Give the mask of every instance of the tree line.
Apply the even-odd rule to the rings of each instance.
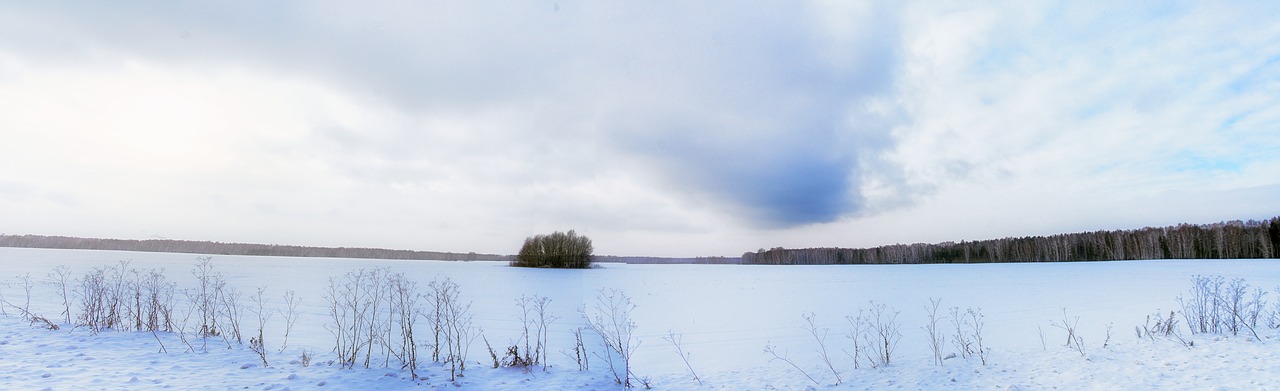
[[[746,264],[795,265],[812,264],[909,264],[956,263],[1057,262],[1121,260],[1184,259],[1237,259],[1280,258],[1280,216],[1265,220],[1233,221],[1202,225],[1183,224],[1160,228],[1149,227],[1140,229],[1086,232],[1045,236],[1010,237],[990,240],[935,243],[898,244],[869,248],[820,248],[792,249],[776,248],[743,254],[741,263]]]
[[[633,264],[740,264],[740,258],[735,257],[713,256],[689,257],[664,257],[642,256],[625,256],[603,255],[595,255],[592,262],[603,262]]]
[[[103,250],[228,255],[352,258],[404,260],[454,260],[477,261],[509,261],[509,256],[487,254],[381,249],[377,248],[313,247],[290,245],[231,243],[161,239],[136,240],[122,239],[81,238],[77,237],[32,235],[0,235],[0,247],[8,247]]]

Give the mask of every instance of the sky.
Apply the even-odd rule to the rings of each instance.
[[[4,2],[0,12],[0,233],[145,239],[154,238],[512,254],[532,234],[574,230],[593,239],[597,255],[735,256],[762,248],[847,247],[964,240],[1267,218],[1280,215],[1280,23],[1280,2],[816,1],[812,2],[340,1]]]

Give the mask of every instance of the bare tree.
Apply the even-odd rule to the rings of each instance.
[[[462,302],[460,296],[460,289],[458,285],[446,277],[445,279],[432,281],[428,286],[431,291],[435,316],[433,327],[438,327],[436,338],[444,341],[444,363],[450,367],[450,381],[454,381],[465,372],[467,357],[471,343],[480,336],[472,321],[473,316],[470,312],[471,304]],[[438,341],[435,349],[439,349]]]
[[[896,321],[899,312],[895,311],[890,312],[886,304],[881,304],[877,305],[872,301],[870,312],[871,327],[874,332],[874,343],[869,345],[871,349],[876,355],[876,359],[880,365],[888,365],[891,363],[893,354],[901,337],[900,328]]]
[[[93,269],[77,280],[75,292],[80,298],[79,324],[85,326],[93,333],[101,332],[109,327],[108,316],[108,287],[106,281],[106,268],[98,267]]]
[[[959,353],[961,357],[967,360],[971,355],[975,353],[972,339],[966,329],[968,320],[960,311],[959,307],[951,307],[949,311],[950,316],[950,320],[955,329],[955,333],[952,338],[952,343]]]
[[[1083,357],[1086,355],[1083,338],[1077,332],[1077,328],[1079,320],[1078,316],[1073,318],[1068,316],[1065,308],[1063,308],[1063,319],[1061,324],[1051,321],[1051,325],[1066,332],[1066,346],[1075,350]]]
[[[346,273],[342,279],[330,278],[325,298],[329,305],[329,312],[332,323],[326,325],[335,336],[335,352],[338,356],[338,361],[343,368],[353,368],[360,353],[364,351],[366,341],[365,334],[368,330],[369,304],[372,300],[368,295],[367,280],[368,272],[364,269]]]
[[[966,312],[968,316],[969,320],[968,324],[972,332],[971,336],[976,346],[976,353],[980,359],[982,365],[987,365],[990,349],[984,346],[983,329],[985,323],[983,314],[981,312],[981,308],[974,309],[969,307]]]
[[[549,325],[559,318],[549,311],[550,298],[536,295],[531,297],[522,295],[519,299],[516,299],[516,305],[520,308],[519,319],[523,327],[520,339],[524,345],[524,355],[520,355],[516,346],[507,353],[515,356],[510,364],[518,366],[532,366],[542,364],[544,372],[547,368],[547,344]]]
[[[806,324],[805,328],[814,339],[818,346],[818,352],[822,360],[833,374],[836,379],[836,385],[842,384],[842,379],[838,370],[834,368],[826,349],[825,342],[828,330],[824,328],[820,332],[815,322],[816,314],[811,313],[801,315],[805,320]]]
[[[575,360],[578,366],[578,371],[584,371],[589,370],[589,357],[582,335],[583,327],[575,327],[572,331],[575,337],[574,355],[569,357],[568,353],[564,353],[566,356]]]
[[[285,290],[284,297],[285,308],[283,314],[285,322],[285,331],[279,352],[283,352],[286,350],[288,338],[295,323],[298,317],[297,307],[301,301],[293,290]]]
[[[71,311],[70,298],[68,285],[70,280],[71,274],[70,268],[65,265],[57,265],[47,276],[47,282],[55,288],[59,294],[62,301],[63,309],[61,315],[65,315],[65,324],[71,324]]]
[[[224,281],[219,274],[215,289],[218,293],[219,301],[221,306],[219,310],[222,317],[230,327],[230,336],[223,334],[224,341],[228,342],[228,347],[230,347],[230,340],[234,339],[236,343],[242,345],[243,341],[240,325],[241,317],[241,293],[233,287],[227,287],[225,280]]]
[[[250,338],[250,346],[253,351],[259,355],[264,367],[269,366],[267,356],[267,352],[264,334],[265,323],[270,319],[273,313],[266,308],[268,301],[264,294],[266,287],[258,287],[254,295],[251,296],[251,300],[256,308],[252,311],[255,313],[258,323],[258,336]]]
[[[669,331],[668,335],[663,339],[672,344],[676,352],[681,358],[686,365],[686,367],[693,379],[702,387],[703,383],[692,367],[689,361],[690,357],[690,354],[683,351],[682,342],[682,335],[676,335],[673,331]]]
[[[409,369],[412,378],[417,379],[418,345],[414,337],[414,326],[421,313],[418,302],[421,297],[417,290],[417,283],[409,280],[401,273],[394,273],[389,276],[389,302],[390,314],[396,327],[395,333],[386,337],[390,341],[394,341],[395,345],[391,347],[390,351],[402,364],[402,369]]]
[[[23,320],[30,320],[31,315],[30,313],[31,291],[33,287],[33,283],[28,272],[16,277],[17,282],[19,287],[23,289],[25,301],[23,306],[18,310],[21,310]]]
[[[821,385],[821,383],[814,378],[792,361],[784,351],[781,355],[778,353],[775,346],[768,342],[764,348],[764,353],[772,356],[771,361],[776,360],[782,361],[795,369],[811,381],[816,385]]]
[[[931,299],[929,305],[925,306],[926,313],[928,314],[928,323],[923,327],[928,335],[928,342],[933,354],[934,364],[939,366],[943,365],[943,358],[942,349],[945,344],[945,334],[940,333],[938,327],[939,318],[938,311],[941,299]]]
[[[864,314],[864,310],[859,309],[859,314],[856,316],[846,316],[846,319],[850,325],[850,332],[846,337],[852,341],[853,345],[853,352],[845,351],[846,355],[850,356],[853,360],[855,369],[860,368],[860,363],[864,357],[870,357],[865,354],[866,348],[865,342],[870,340],[869,334],[870,326],[867,319]],[[869,360],[869,364],[874,364],[874,360]]]
[[[213,265],[210,257],[197,257],[196,266],[192,273],[196,277],[197,285],[191,296],[194,305],[200,316],[198,335],[205,339],[211,336],[218,336],[222,334],[218,325],[220,292],[222,288],[221,281],[221,276],[213,271]]]
[[[631,317],[631,312],[636,307],[627,295],[615,289],[606,290],[602,288],[598,292],[595,304],[588,310],[584,308],[582,312],[588,326],[602,338],[602,344],[606,349],[605,353],[602,358],[607,362],[615,378],[615,382],[627,388],[633,387],[632,379],[641,380],[633,374],[631,366],[632,355],[641,343],[634,336],[637,325]],[[615,354],[620,362],[615,363],[614,359]]]

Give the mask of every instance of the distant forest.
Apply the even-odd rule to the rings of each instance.
[[[902,244],[856,249],[845,248],[771,249],[745,253],[740,260],[744,264],[792,265],[817,264],[899,264],[1053,262],[1121,260],[1182,259],[1235,259],[1280,258],[1280,216],[1267,220],[1231,221],[1205,225],[1183,224],[1169,227],[1075,233],[1049,236],[1034,236],[963,242]]]
[[[183,253],[223,255],[355,258],[405,260],[425,260],[508,261],[508,256],[488,254],[439,252],[383,249],[372,248],[314,247],[287,245],[277,245],[160,239],[138,240],[85,238],[54,236],[29,235],[0,235],[0,247],[107,250],[126,251]]]
[[[400,250],[369,248],[348,248],[312,247],[288,245],[277,245],[160,239],[138,240],[110,239],[33,235],[10,235],[0,234],[0,247],[40,248],[182,253],[226,255],[352,258],[374,259],[411,260],[503,261],[509,261],[514,256],[508,255]],[[739,258],[714,257],[673,258],[667,257],[625,256],[595,255],[592,261],[635,264],[739,264]]]
[[[718,256],[685,258],[671,257],[626,256],[598,255],[593,257],[593,262],[607,262],[631,264],[737,264],[741,262],[739,258],[724,257]]]

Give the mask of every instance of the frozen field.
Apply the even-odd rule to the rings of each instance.
[[[1189,291],[1193,274],[1239,278],[1271,292],[1266,298],[1274,302],[1280,279],[1280,262],[1260,260],[1168,261],[1032,264],[846,266],[643,265],[603,264],[593,270],[546,270],[511,268],[502,263],[213,256],[214,269],[245,295],[264,285],[272,306],[281,307],[284,290],[293,290],[303,299],[300,316],[283,353],[277,353],[284,326],[279,314],[266,324],[270,366],[265,368],[247,346],[188,354],[175,335],[159,334],[169,353],[159,353],[159,341],[149,333],[89,333],[84,329],[49,331],[30,326],[11,308],[0,319],[0,389],[149,389],[153,388],[344,389],[454,388],[445,369],[424,362],[426,380],[410,381],[407,371],[383,368],[346,370],[327,364],[334,357],[324,292],[329,279],[360,268],[386,267],[422,284],[447,277],[461,286],[463,300],[473,302],[474,322],[497,350],[521,335],[515,300],[523,294],[550,297],[552,313],[559,317],[549,332],[549,372],[493,368],[483,343],[477,340],[468,357],[473,364],[456,384],[473,389],[599,389],[616,387],[606,365],[594,359],[585,373],[562,352],[573,353],[573,329],[585,324],[578,309],[594,301],[597,288],[617,289],[632,298],[639,347],[634,354],[634,371],[658,389],[911,389],[944,387],[966,389],[1280,389],[1280,333],[1264,326],[1258,329],[1263,339],[1190,334],[1179,315],[1182,336],[1195,344],[1191,349],[1172,339],[1138,339],[1133,329],[1157,310],[1178,310],[1177,297]],[[180,289],[193,287],[196,255],[184,254],[0,248],[0,292],[10,304],[26,301],[15,277],[29,273],[33,281],[43,281],[56,265],[67,265],[77,278],[90,269],[129,260],[132,268],[161,268]],[[991,349],[988,366],[974,359],[952,358],[937,367],[927,343],[925,306],[931,298],[942,299],[941,307],[982,308],[985,345]],[[889,367],[853,369],[847,317],[871,306],[871,301],[897,311],[902,337]],[[61,300],[49,284],[33,287],[31,312],[60,320]],[[842,384],[819,357],[818,344],[803,326],[805,313],[815,314],[817,327],[830,330],[825,344]],[[1067,335],[1050,322],[1062,322],[1064,312],[1078,318],[1085,353],[1063,346]],[[695,383],[671,344],[662,339],[669,331],[683,336],[682,346],[703,384]],[[817,381],[817,385],[794,368],[763,353],[771,343]],[[304,348],[316,352],[310,368],[295,363]],[[251,314],[245,313],[242,328],[257,328]],[[588,349],[601,350],[597,337],[587,336]],[[944,318],[941,332],[951,335],[955,330]],[[1104,349],[1109,323],[1112,336]],[[949,339],[945,351],[956,352]]]

